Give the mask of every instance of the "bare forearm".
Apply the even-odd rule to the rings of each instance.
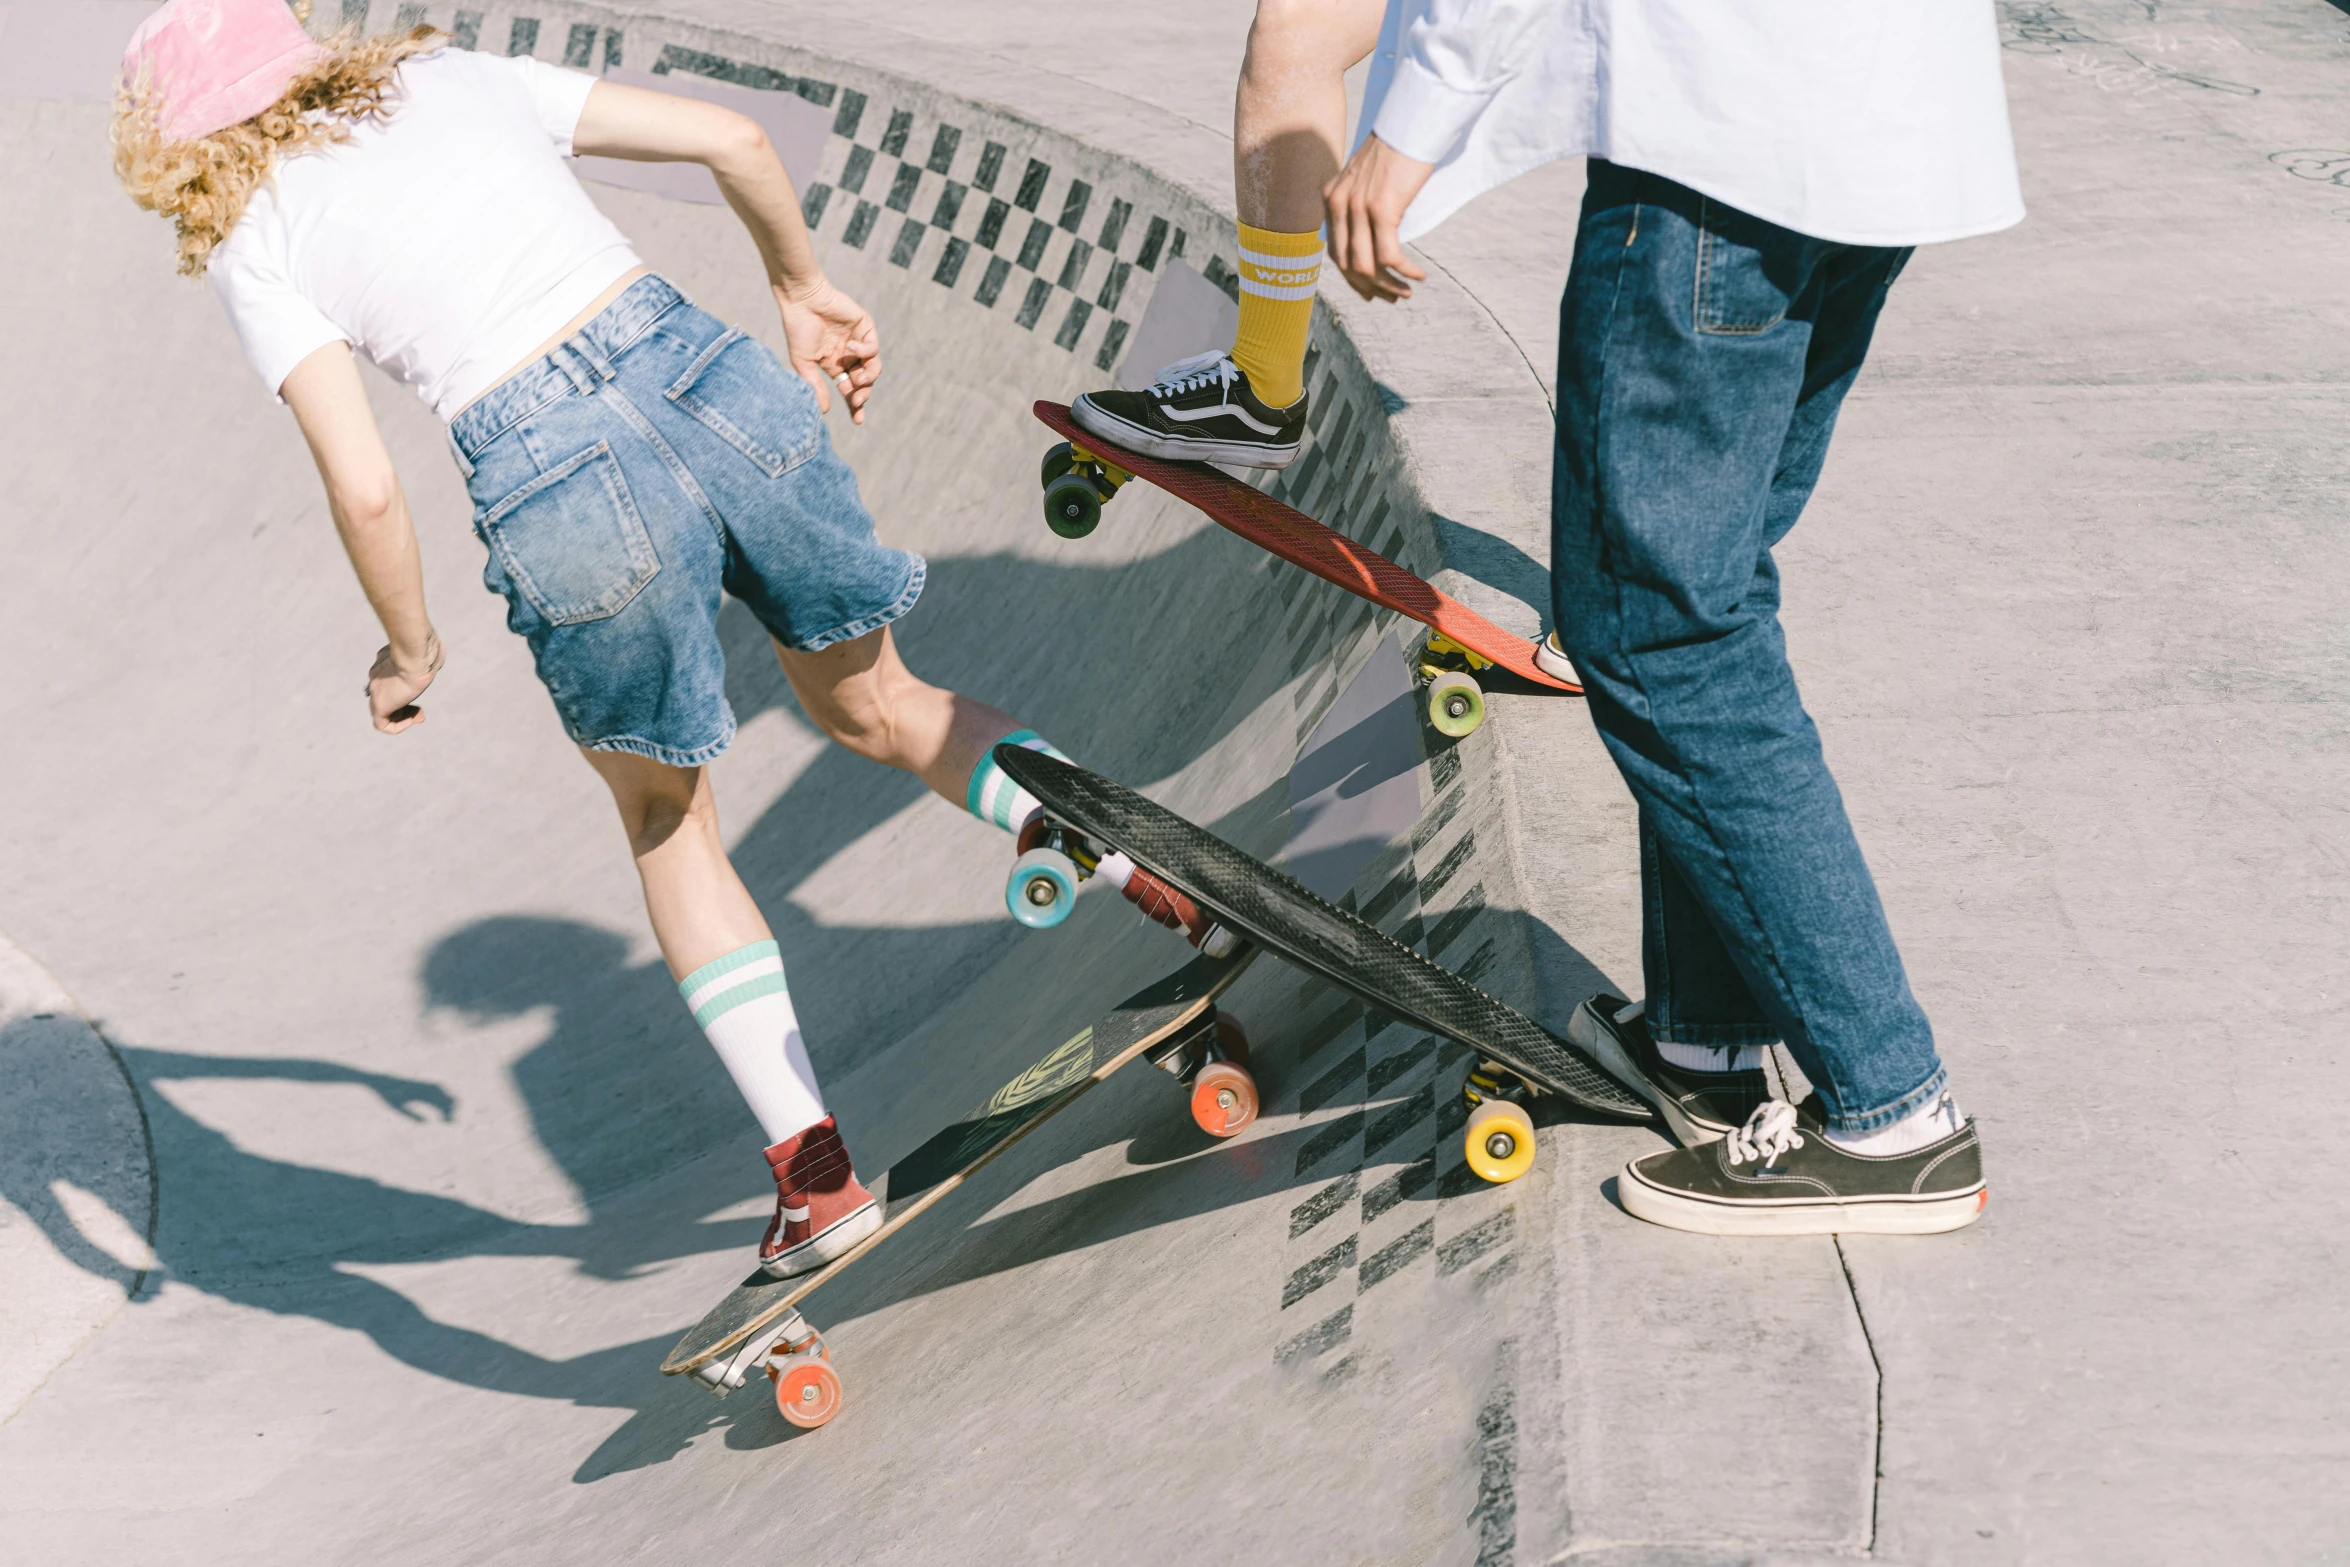
[[[728,203],[746,227],[760,253],[772,286],[791,292],[801,292],[820,284],[823,279],[791,180],[765,136],[761,134],[710,157],[706,162]]]
[[[423,669],[431,660],[432,628],[426,610],[420,551],[405,499],[395,482],[386,501],[351,502],[330,492],[330,505],[339,535],[365,595],[383,627],[394,656],[404,668]]]

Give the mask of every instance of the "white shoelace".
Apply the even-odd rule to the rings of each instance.
[[[1771,1099],[1758,1106],[1743,1127],[1731,1131],[1724,1140],[1728,1161],[1732,1165],[1748,1162],[1768,1163],[1787,1150],[1805,1146],[1806,1139],[1796,1130],[1798,1120],[1795,1107],[1783,1100]]]
[[[1218,385],[1225,400],[1229,401],[1230,389],[1239,376],[1238,368],[1223,350],[1212,350],[1170,364],[1158,371],[1150,389],[1152,393],[1173,396],[1214,383]]]

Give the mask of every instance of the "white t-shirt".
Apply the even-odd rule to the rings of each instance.
[[[398,107],[383,124],[355,124],[348,140],[285,158],[210,259],[209,276],[254,367],[274,394],[299,361],[326,344],[346,340],[417,391],[445,421],[488,389],[640,261],[629,243],[582,190],[565,159],[594,78],[534,61],[447,49],[401,63]]]
[[[1426,232],[1472,197],[1547,161],[1586,154],[1663,176],[1778,225],[1830,242],[1906,247],[2008,228],[2023,217],[1991,0],[1391,0],[1366,95],[1362,124],[1400,152],[1439,165],[1401,225],[1405,240]]]

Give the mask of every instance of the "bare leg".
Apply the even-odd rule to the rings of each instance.
[[[771,931],[726,854],[706,769],[673,767],[632,753],[582,751],[611,790],[640,875],[649,919],[673,977],[682,979],[707,963],[752,943],[771,939]],[[913,773],[950,802],[963,806],[968,780],[983,751],[1019,725],[1010,715],[921,681],[905,667],[886,628],[814,654],[777,649],[785,673],[808,716],[830,737],[860,756]]]
[[[745,946],[772,938],[770,929],[725,853],[706,769],[673,767],[632,753],[582,751],[612,791],[640,875],[648,916],[673,978],[682,979],[700,967]]]
[[[1340,171],[1345,149],[1347,109],[1343,74],[1376,46],[1384,7],[1382,0],[1259,0],[1236,93],[1234,128],[1236,202],[1241,223],[1290,234],[1318,230],[1324,219],[1322,189]]]
[[[777,647],[779,662],[805,713],[825,734],[859,756],[912,773],[952,804],[963,806],[971,774],[987,748],[1020,726],[1017,720],[999,710],[919,680],[903,663],[888,628],[810,654]]]

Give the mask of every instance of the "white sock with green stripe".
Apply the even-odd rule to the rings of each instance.
[[[972,772],[967,792],[966,806],[975,817],[1016,834],[1032,814],[1041,809],[1040,803],[1001,769],[995,761],[993,744],[983,754]],[[996,744],[1011,744],[1066,762],[1070,759],[1031,729],[1020,729],[1002,737]]]
[[[765,1133],[770,1147],[825,1119],[826,1111],[788,992],[777,943],[771,939],[745,946],[700,968],[679,982],[679,990]]]

